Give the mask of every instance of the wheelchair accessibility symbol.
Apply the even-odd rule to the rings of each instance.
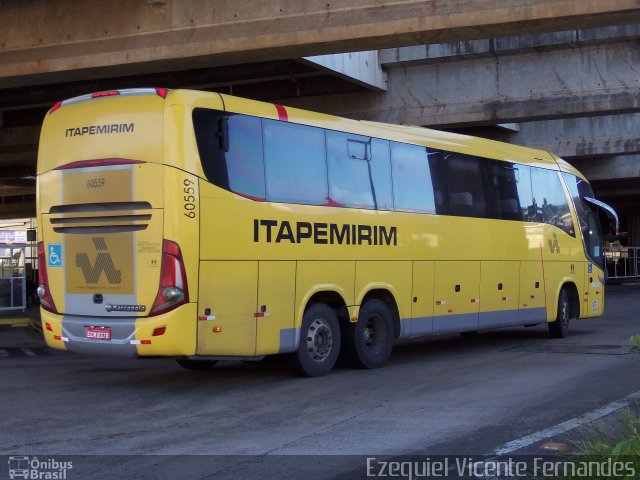
[[[48,244],[47,267],[62,267],[62,244]]]

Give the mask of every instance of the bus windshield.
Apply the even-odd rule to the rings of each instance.
[[[604,259],[602,249],[602,244],[603,240],[601,232],[599,217],[597,212],[588,202],[584,201],[584,197],[594,197],[592,189],[588,182],[580,178],[568,173],[564,173],[563,175],[572,197],[575,206],[581,233],[585,244],[585,250],[590,259],[596,264],[602,267]]]

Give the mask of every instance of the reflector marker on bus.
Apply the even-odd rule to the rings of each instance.
[[[264,312],[255,312],[254,315],[255,318],[265,318],[270,317],[270,313]]]
[[[161,336],[165,334],[166,330],[166,326],[161,326],[163,327],[159,327],[155,328],[152,334],[152,336]]]
[[[502,297],[502,301],[508,301],[509,299],[509,297]]]
[[[149,345],[152,343],[151,340],[132,340],[131,339],[130,344],[135,345]]]
[[[202,315],[198,316],[198,318],[199,321],[211,321],[216,319],[216,316],[214,315]]]
[[[445,305],[446,303],[446,301],[444,300],[438,300],[434,303],[436,303],[436,305]]]
[[[473,298],[469,301],[471,301],[471,303],[479,303],[480,301],[480,299],[478,298]]]
[[[279,120],[288,122],[288,114],[285,107],[281,105],[277,104],[274,104],[275,107],[278,113]]]

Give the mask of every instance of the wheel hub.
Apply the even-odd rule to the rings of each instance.
[[[366,347],[371,350],[376,350],[385,340],[384,320],[376,315],[368,318],[363,330],[363,336]]]
[[[313,321],[309,327],[307,334],[307,349],[311,358],[317,362],[322,362],[328,357],[331,352],[333,343],[333,337],[331,329],[327,321],[321,318],[318,318]]]

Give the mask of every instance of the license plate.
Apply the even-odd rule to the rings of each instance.
[[[111,329],[107,327],[86,327],[85,331],[85,335],[87,339],[98,340],[111,341]]]

